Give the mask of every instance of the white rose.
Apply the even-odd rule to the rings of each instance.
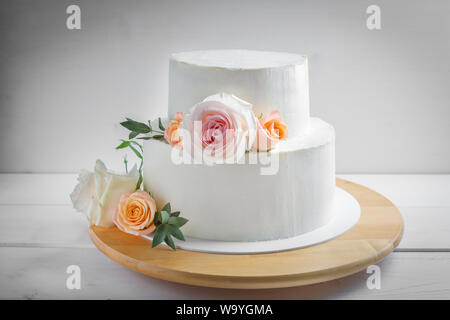
[[[256,137],[257,121],[253,113],[251,104],[231,94],[224,93],[220,93],[208,97],[193,107],[185,117],[181,125],[181,129],[183,146],[194,159],[202,159],[208,162],[214,163],[229,162],[237,162],[244,154],[246,150],[250,150]]]
[[[120,197],[124,192],[135,192],[138,176],[138,172],[135,166],[127,175],[119,175],[107,170],[105,164],[101,161],[97,159],[93,173],[86,170],[82,170],[78,178],[78,183],[73,191],[70,195],[73,205],[76,210],[85,214],[90,224],[108,227],[114,226],[112,218],[119,202]]]

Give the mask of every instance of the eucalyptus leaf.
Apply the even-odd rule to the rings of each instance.
[[[129,145],[129,146],[136,155],[138,158],[143,159],[143,158],[140,152],[134,147],[130,144]]]
[[[131,141],[129,142],[137,146],[138,146],[141,151],[142,153],[143,151],[143,149],[142,145],[135,141]]]
[[[132,131],[131,133],[130,131],[129,138],[130,139],[132,139],[139,135],[139,133],[137,132]]]
[[[164,137],[164,135],[160,134],[156,134],[151,137],[154,139],[160,139]]]
[[[168,226],[165,224],[163,224],[158,227],[157,228],[153,237],[152,244],[152,248],[155,247],[164,241],[169,230]]]
[[[165,243],[169,246],[174,250],[176,250],[176,247],[174,243],[172,238],[171,238],[170,234],[166,234],[165,239],[164,238]]]
[[[125,154],[123,158],[123,160],[125,168],[126,174],[128,174],[128,164],[127,155]]]
[[[180,229],[172,225],[168,225],[170,234],[176,238],[180,240],[185,241],[184,235],[183,234],[180,230]]]
[[[165,211],[170,214],[171,212],[171,207],[170,202],[169,202],[165,204],[161,210],[161,211]]]
[[[147,124],[140,122],[135,121],[131,119],[127,118],[127,121],[126,121],[119,123],[124,127],[131,131],[139,133],[149,133],[151,130],[149,126]]]
[[[177,212],[171,212],[170,215],[172,217],[178,217],[180,215],[180,211],[175,211]]]
[[[160,130],[165,131],[165,129],[163,125],[160,116],[158,119],[158,125]]]
[[[159,211],[158,210],[155,214],[155,222],[161,223],[161,212]]]
[[[127,147],[131,144],[130,143],[129,141],[123,141],[120,145],[115,148],[118,149],[122,149]]]
[[[141,185],[143,181],[143,177],[141,173],[139,173],[139,177],[136,185],[136,190],[139,190]]]
[[[179,228],[188,222],[188,219],[181,217],[177,217],[173,216],[169,218],[167,222],[168,224],[173,225]]]
[[[165,224],[167,223],[170,216],[168,212],[166,211],[161,211],[160,214],[161,219],[161,223]]]
[[[145,140],[149,140],[153,138],[151,137],[139,137],[136,139]]]

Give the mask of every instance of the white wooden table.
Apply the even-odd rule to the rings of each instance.
[[[68,196],[75,184],[76,175],[68,174],[0,174],[0,299],[81,299],[248,299],[419,299],[450,299],[450,175],[340,175],[339,177],[365,185],[383,194],[395,203],[403,214],[405,222],[405,231],[403,239],[398,248],[381,263],[381,289],[368,290],[366,283],[370,275],[365,272],[331,282],[303,287],[263,290],[239,290],[204,288],[178,284],[151,278],[129,270],[110,260],[96,249],[89,241],[86,221],[72,209]],[[67,290],[66,285],[68,265],[78,265],[81,269],[81,290]]]

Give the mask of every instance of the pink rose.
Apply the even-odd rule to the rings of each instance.
[[[183,123],[183,128],[187,138],[183,143],[190,143],[187,149],[191,156],[199,156],[208,162],[219,162],[232,160],[237,161],[244,155],[245,151],[250,149],[256,136],[256,120],[252,111],[252,105],[230,94],[222,93],[214,95],[208,97],[200,103],[194,106],[186,117]]]
[[[287,129],[287,125],[285,121],[281,116],[280,112],[276,110],[259,120],[258,125],[257,133],[257,137],[254,142],[254,147],[258,149],[258,151],[266,151],[276,146],[279,141],[286,138],[288,133]]]
[[[114,223],[121,231],[135,235],[147,235],[153,232],[156,227],[153,222],[156,211],[156,204],[154,199],[146,192],[141,190],[138,190],[133,193],[128,192],[121,195],[121,197],[113,218]]]
[[[183,119],[183,113],[178,111],[175,115],[175,119],[170,121],[169,125],[167,127],[164,132],[164,137],[167,142],[173,147],[175,147],[182,148],[181,139],[179,132],[179,127]]]

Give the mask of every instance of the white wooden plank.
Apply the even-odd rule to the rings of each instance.
[[[249,298],[262,299],[279,298],[283,299],[298,298],[363,298],[449,298],[449,277],[445,273],[449,266],[449,252],[397,252],[390,255],[382,265],[382,290],[369,291],[365,285],[368,274],[362,273],[329,283],[306,287],[275,290],[242,291],[198,288],[170,283],[136,274],[110,261],[94,248],[88,238],[85,220],[70,207],[68,195],[75,184],[76,175],[53,175],[0,175],[0,204],[22,204],[18,205],[0,205],[0,244],[7,247],[0,248],[0,298],[161,298],[174,299],[178,298],[217,299]],[[399,205],[406,203],[406,207],[399,207],[405,218],[405,234],[398,250],[448,250],[450,246],[450,210],[448,204],[448,176],[366,175],[346,175],[342,177],[365,185],[385,195]],[[81,291],[70,291],[65,288],[65,268],[70,264],[78,264],[72,261],[78,261],[84,274],[89,274]],[[122,279],[117,283],[112,283],[111,279]]]
[[[77,175],[71,174],[0,174],[0,204],[44,204],[51,205],[70,204],[70,200],[69,195],[72,191],[76,183],[76,179]]]
[[[32,246],[55,247],[92,247],[87,231],[87,223],[81,214],[77,212],[70,206],[49,206],[41,205],[37,206],[27,205],[23,206],[0,205],[0,245],[5,246]],[[450,249],[450,208],[407,208],[400,208],[405,220],[405,230],[403,238],[398,248],[409,250]]]
[[[401,207],[400,210],[403,216],[405,225],[404,234],[398,249],[421,250],[421,249],[428,250],[450,250],[450,207],[443,208],[435,207],[430,208],[422,207]]]
[[[62,299],[96,298],[103,299],[450,299],[450,276],[448,272],[450,265],[450,253],[393,253],[380,263],[381,273],[381,290],[369,290],[365,284],[370,275],[364,272],[338,280],[311,286],[281,289],[259,290],[231,290],[197,287],[177,284],[144,276],[127,269],[108,259],[96,250],[84,249],[25,248],[0,248],[0,299],[47,299],[51,298]],[[81,290],[68,290],[65,285],[67,277],[66,268],[74,264],[81,268]]]
[[[354,175],[346,174],[337,176],[363,185],[382,194],[392,201],[396,206],[403,207],[450,207],[450,174],[422,175],[408,175],[404,174],[400,175],[364,174],[356,174]]]
[[[17,246],[21,245],[26,246],[61,247],[94,247],[90,241],[88,234],[88,224],[84,217],[70,206],[20,205],[0,205],[0,246]]]

